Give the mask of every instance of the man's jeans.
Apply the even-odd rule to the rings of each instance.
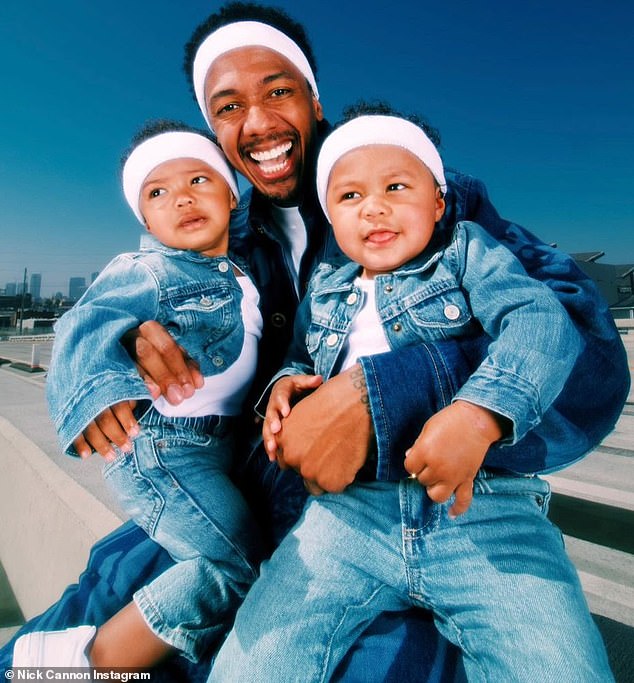
[[[214,416],[195,418],[166,418],[151,408],[140,420],[141,433],[134,441],[132,454],[120,453],[116,460],[105,467],[104,474],[126,512],[176,560],[176,564],[134,594],[134,599],[149,626],[158,637],[180,650],[193,661],[199,659],[215,640],[224,636],[240,603],[255,578],[259,555],[257,548],[255,526],[246,503],[227,475],[233,458],[232,418]]]
[[[432,504],[416,480],[352,485],[345,493],[311,498],[301,521],[279,546],[239,610],[234,628],[216,660],[210,681],[326,681],[360,632],[382,611],[403,611],[413,605],[432,609],[439,630],[462,649],[469,681],[612,681],[603,643],[589,612],[574,568],[567,557],[559,530],[545,518],[550,494],[548,484],[536,477],[497,476],[482,470],[475,482],[473,503],[467,513],[452,521],[447,514],[449,504]]]

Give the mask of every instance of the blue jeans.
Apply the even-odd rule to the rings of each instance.
[[[214,641],[225,634],[237,608],[256,577],[256,568],[260,558],[256,540],[255,526],[246,503],[228,476],[233,456],[232,418],[213,416],[197,418],[167,418],[150,408],[140,420],[141,433],[134,441],[132,454],[122,454],[104,468],[104,476],[115,492],[125,512],[176,560],[176,564],[134,593],[134,600],[151,630],[160,638],[182,652],[193,661],[198,660]]]
[[[560,532],[545,516],[550,494],[548,484],[536,477],[498,476],[483,470],[475,481],[472,507],[455,521],[447,517],[448,504],[433,504],[415,479],[394,483],[355,484],[343,493],[311,499],[300,522],[265,565],[237,615],[235,624],[216,661],[209,681],[326,681],[361,631],[382,612],[404,611],[412,605],[431,609],[439,631],[462,650],[467,677],[474,681],[612,681],[604,645],[591,617],[575,571],[565,552]]]

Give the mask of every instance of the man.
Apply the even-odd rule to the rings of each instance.
[[[295,308],[316,261],[337,256],[331,232],[317,204],[314,187],[314,159],[320,141],[328,128],[316,89],[314,60],[300,27],[263,7],[235,4],[226,6],[198,28],[188,47],[187,72],[193,73],[194,57],[202,41],[220,26],[250,19],[275,26],[292,39],[308,63],[312,78],[295,52],[292,58],[243,36],[241,44],[200,62],[203,84],[201,106],[230,162],[255,186],[250,205],[239,213],[234,228],[234,247],[249,254],[256,279],[262,290],[266,341],[261,354],[271,366],[261,368],[262,377],[278,365],[290,338]],[[452,343],[416,347],[360,361],[360,365],[328,381],[300,404],[286,421],[280,439],[280,461],[299,472],[312,492],[341,490],[359,476],[393,480],[405,476],[404,453],[414,442],[427,418],[443,407],[481,358],[483,339],[462,346]],[[577,270],[571,260],[537,241],[523,230],[499,218],[478,181],[458,174],[449,178],[447,221],[460,217],[475,220],[517,252],[530,273],[550,283],[584,336],[586,346],[565,389],[541,425],[515,446],[492,448],[486,464],[521,471],[544,471],[580,457],[612,428],[628,392],[625,356],[616,330],[592,283]],[[192,392],[198,381],[196,371],[182,359],[170,338],[150,324],[137,342],[136,354],[153,389],[176,401]],[[265,483],[267,512],[273,521],[275,543],[292,522],[303,501],[291,472],[278,473],[253,456],[242,476]],[[386,672],[378,671],[379,658],[373,657],[366,680],[406,676],[396,669],[402,661],[391,652]],[[160,552],[150,552],[146,546],[146,561],[138,569],[144,580],[165,563]],[[130,591],[130,565],[116,572],[122,594]],[[126,550],[138,551],[139,534],[127,527]],[[373,431],[376,435],[376,453],[367,459]],[[59,622],[53,617],[37,628],[56,628]],[[392,622],[402,630],[411,622]],[[446,367],[462,368],[450,376]],[[425,655],[421,644],[414,655]],[[594,398],[589,411],[587,396]]]

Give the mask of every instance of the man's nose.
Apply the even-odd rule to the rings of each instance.
[[[275,119],[265,106],[257,105],[252,105],[247,110],[242,132],[246,135],[261,135],[265,134],[275,127]]]

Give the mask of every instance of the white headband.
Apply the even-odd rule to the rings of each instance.
[[[420,127],[411,122],[396,116],[374,115],[368,115],[355,118],[333,131],[325,140],[320,151],[317,164],[317,193],[324,212],[328,218],[326,202],[327,187],[332,168],[343,155],[357,148],[370,145],[393,145],[406,149],[419,159],[431,172],[444,194],[447,187],[441,158],[435,146]]]
[[[132,210],[141,223],[145,223],[139,207],[141,189],[146,178],[158,166],[167,161],[184,158],[196,159],[204,162],[219,173],[228,184],[237,201],[239,201],[239,192],[235,175],[221,151],[211,140],[197,133],[181,131],[169,131],[147,139],[134,149],[124,164],[122,179],[124,195]]]
[[[281,31],[267,24],[255,21],[244,21],[228,24],[221,27],[208,36],[201,44],[196,53],[193,66],[193,81],[196,98],[202,113],[209,126],[211,127],[205,100],[205,83],[207,75],[214,61],[220,56],[232,50],[245,47],[258,46],[270,49],[280,54],[290,61],[304,76],[310,85],[315,99],[319,98],[315,77],[311,67],[305,55],[296,43]]]

